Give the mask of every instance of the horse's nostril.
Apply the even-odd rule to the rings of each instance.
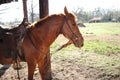
[[[83,47],[85,45],[82,43],[81,47]]]

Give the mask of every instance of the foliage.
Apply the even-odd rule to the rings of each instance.
[[[104,9],[97,7],[99,8],[97,8],[93,11],[84,11],[83,8],[79,8],[73,11],[73,13],[75,13],[79,20],[81,20],[85,22],[87,22],[92,18],[97,17],[101,17],[102,18],[102,22],[110,22],[111,21],[116,22],[120,22],[120,17],[119,13],[120,15],[120,10],[116,9]]]

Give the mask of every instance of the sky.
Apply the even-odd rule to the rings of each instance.
[[[63,13],[64,11],[64,7],[66,6],[69,12],[70,12],[79,8],[83,8],[84,11],[92,11],[96,9],[94,8],[98,8],[98,7],[106,9],[119,9],[120,11],[120,0],[49,0],[49,14],[54,14]],[[0,22],[3,22],[8,21],[6,22],[14,21],[19,19],[21,21],[23,18],[22,0],[19,0],[19,2],[13,2],[6,4],[4,4],[0,5]],[[33,0],[34,11],[37,13],[39,12],[38,9],[39,3],[38,1],[40,0]],[[28,11],[30,11],[30,8],[32,0],[27,0],[28,7]]]
[[[66,5],[68,9],[72,11],[73,10],[77,9],[78,7],[81,8],[82,8],[86,11],[93,11],[94,9],[99,7],[107,9],[110,8],[110,9],[113,8],[117,8],[115,9],[119,8],[120,10],[120,0],[63,0],[65,1],[59,0],[49,0],[50,13],[58,12],[62,12],[65,5]]]

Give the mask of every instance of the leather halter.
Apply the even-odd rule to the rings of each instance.
[[[74,32],[70,26],[68,22],[68,18],[67,20],[66,16],[64,16],[63,23],[61,28],[63,28],[65,21],[67,25],[67,26],[70,30],[72,34],[72,38],[75,39],[75,40],[78,46],[79,44],[78,38],[79,38]]]

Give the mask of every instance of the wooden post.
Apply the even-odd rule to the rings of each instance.
[[[52,80],[52,76],[51,73],[52,75],[51,66],[51,60],[50,51],[49,51],[44,60],[44,63],[43,68],[45,80]],[[48,0],[39,0],[39,18],[42,18],[48,15],[49,15],[49,4]]]
[[[24,19],[25,17],[27,22],[28,22],[28,18],[27,9],[27,0],[23,0],[23,7]]]
[[[48,8],[49,5],[48,0],[39,0],[39,18],[42,18],[48,15],[49,13],[49,6]]]

